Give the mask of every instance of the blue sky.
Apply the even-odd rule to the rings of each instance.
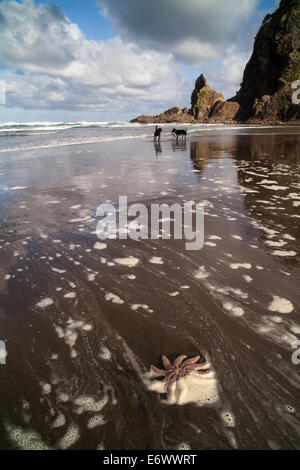
[[[211,86],[224,94],[225,98],[232,96],[239,87],[244,67],[251,54],[254,37],[265,14],[274,12],[278,5],[278,0],[226,0],[184,0],[86,0],[55,0],[50,4],[44,0],[0,0],[0,7],[0,43],[0,77],[6,88],[6,105],[0,105],[0,121],[71,120],[127,120],[141,113],[156,114],[173,105],[188,106],[194,81],[200,73],[205,73]]]

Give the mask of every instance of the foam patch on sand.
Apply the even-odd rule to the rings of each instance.
[[[77,295],[76,292],[69,292],[65,294],[64,297],[64,298],[71,299],[76,298]]]
[[[52,388],[51,384],[44,382],[40,382],[41,390],[42,388],[42,393],[43,395],[47,395],[51,393]]]
[[[207,272],[205,266],[200,266],[196,273],[194,277],[197,279],[202,280],[207,279],[210,275],[211,274]]]
[[[229,411],[227,410],[221,413],[221,415],[222,419],[227,427],[235,427],[235,418],[233,414]]]
[[[148,261],[152,264],[156,264],[161,265],[165,263],[163,262],[161,257],[153,257]]]
[[[88,419],[87,424],[87,428],[89,429],[93,429],[100,426],[104,425],[106,423],[102,415],[101,414],[97,414]]]
[[[10,440],[14,443],[15,447],[21,450],[51,450],[51,447],[44,443],[41,437],[35,430],[31,429],[26,429],[6,423],[5,426],[7,432]]]
[[[139,259],[134,257],[129,257],[125,258],[117,258],[113,260],[118,264],[119,264],[123,266],[133,267],[137,265],[139,263]]]
[[[151,309],[150,308],[147,304],[132,304],[130,308],[132,309],[130,310],[136,311],[140,309],[142,309],[148,312],[149,313],[153,313],[153,310]]]
[[[234,263],[230,265],[230,268],[234,270],[241,269],[239,268],[247,269],[247,270],[251,269],[252,265],[248,263]]]
[[[91,396],[86,395],[88,396],[81,396],[77,398],[74,400],[74,404],[75,408],[76,408],[75,413],[79,415],[86,412],[94,412],[96,413],[102,411],[102,410],[107,403],[108,403],[109,399],[107,395],[104,395],[100,400],[96,400]]]
[[[65,270],[61,270],[57,268],[53,267],[51,267],[51,270],[56,273],[61,274],[63,274],[67,271]]]
[[[195,371],[185,377],[181,378],[171,386],[170,394],[164,402],[170,405],[184,405],[190,403],[194,403],[199,406],[205,406],[210,405],[218,401],[219,399],[216,380],[214,371],[210,371],[204,374]],[[167,384],[159,380],[150,380],[158,376],[149,371],[144,377],[148,390],[162,394],[167,394]]]
[[[243,277],[245,281],[249,283],[253,281],[253,278],[251,278],[253,277],[246,275],[241,276]]]
[[[66,422],[66,420],[65,416],[61,413],[59,413],[54,421],[52,425],[52,428],[56,429],[64,426]]]
[[[288,243],[282,240],[278,241],[268,240],[266,240],[265,243],[270,246],[273,247],[281,247],[287,244]]]
[[[182,451],[187,451],[191,450],[191,448],[189,444],[190,443],[183,442],[181,443],[179,443],[176,447],[177,450]]]
[[[294,251],[284,251],[276,250],[272,252],[273,255],[281,257],[291,257],[296,256],[296,252]]]
[[[54,301],[50,298],[48,297],[43,299],[35,305],[38,306],[36,307],[43,309],[44,309],[54,304]]]
[[[69,426],[69,427],[66,433],[59,441],[57,445],[58,448],[63,449],[67,449],[76,443],[80,437],[80,431],[78,426],[74,423]]]
[[[110,360],[112,359],[112,355],[109,349],[104,346],[103,347],[102,345],[101,350],[99,354],[99,357],[104,360]]]
[[[65,329],[60,326],[55,326],[56,332],[59,338],[64,339],[66,344],[70,347],[71,353],[71,357],[77,357],[77,353],[74,347],[78,338],[78,331],[87,332],[92,330],[93,326],[80,320],[75,321],[70,318],[67,322]]]
[[[284,314],[291,313],[294,309],[292,302],[284,298],[280,298],[279,296],[273,296],[273,300],[269,305],[268,307],[269,311],[276,312]]]
[[[115,294],[111,293],[107,293],[105,296],[105,300],[117,304],[124,304],[124,300],[123,300],[118,296]]]
[[[101,250],[103,250],[107,248],[107,244],[105,243],[96,242],[94,245],[94,249]]]
[[[224,302],[223,304],[223,308],[228,311],[232,313],[234,316],[238,316],[239,317],[244,315],[244,313],[245,313],[243,308],[236,306],[230,302]]]

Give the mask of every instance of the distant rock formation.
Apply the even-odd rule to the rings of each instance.
[[[235,118],[239,110],[239,104],[235,102],[233,103],[224,100],[223,95],[211,89],[202,73],[196,81],[194,89],[191,96],[191,109],[186,108],[174,107],[157,116],[148,116],[142,115],[131,121],[131,122],[142,123],[204,123],[208,122],[217,123],[230,123],[235,122]]]
[[[195,122],[195,120],[191,114],[188,108],[181,108],[177,106],[167,110],[159,115],[155,116],[151,116],[143,115],[136,118],[130,122],[137,123],[170,123],[174,122],[183,123],[181,122],[190,123]]]
[[[191,109],[174,107],[157,116],[141,116],[130,122],[151,123],[205,123],[266,122],[274,124],[289,122],[299,124],[300,118],[300,104],[292,103],[292,83],[300,79],[300,0],[281,0],[279,8],[271,15],[266,16],[255,40],[253,53],[245,69],[240,90],[235,97],[225,101],[223,95],[210,88],[205,77],[202,73],[196,81],[191,97]]]
[[[266,16],[255,40],[253,53],[245,69],[241,88],[235,97],[230,100],[239,103],[241,107],[237,117],[242,121],[252,120],[265,121],[295,121],[300,119],[300,105],[293,104],[291,97],[293,91],[291,87],[293,82],[300,79],[300,0],[281,0],[279,8],[271,15]]]
[[[196,81],[194,89],[191,96],[191,113],[196,120],[203,121],[208,119],[211,109],[214,104],[219,101],[223,102],[225,101],[223,95],[211,89],[207,83],[207,81],[203,74],[201,74]]]

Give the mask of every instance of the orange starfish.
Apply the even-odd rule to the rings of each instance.
[[[164,377],[162,381],[167,383],[167,392],[169,396],[172,384],[177,381],[181,378],[189,374],[193,371],[198,371],[207,372],[209,369],[209,364],[206,362],[198,363],[200,356],[196,356],[192,358],[188,359],[186,355],[181,355],[176,358],[172,364],[166,356],[162,356],[162,361],[165,369],[160,369],[152,365],[151,367],[154,373],[159,377]]]

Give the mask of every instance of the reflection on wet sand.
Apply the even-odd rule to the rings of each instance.
[[[187,143],[186,139],[179,139],[174,138],[171,142],[171,147],[174,152],[179,151],[177,150],[186,151],[187,149]]]
[[[158,154],[162,153],[162,151],[161,142],[156,140],[155,142],[154,140],[154,147],[156,154],[157,157],[158,155]]]
[[[1,338],[7,342],[7,366],[0,366],[0,444],[1,448],[118,449],[255,449],[296,449],[300,443],[299,366],[292,364],[293,342],[300,337],[299,306],[299,179],[295,157],[300,155],[299,136],[281,130],[282,135],[245,135],[229,132],[187,138],[187,142],[162,141],[159,159],[153,158],[153,143],[149,141],[82,146],[78,155],[72,147],[54,152],[19,154],[2,161],[3,183],[1,193]],[[205,247],[200,251],[186,252],[182,240],[112,240],[100,245],[95,234],[97,205],[108,200],[116,203],[120,194],[127,194],[130,201],[180,203],[187,201],[205,202]],[[164,395],[148,389],[145,377],[151,363],[160,368],[163,353],[172,359],[180,354],[205,357],[212,366],[218,399],[208,396],[204,403],[198,400],[182,405],[169,404]],[[280,148],[285,161],[272,157],[272,152]],[[252,152],[259,147],[265,156]]]

